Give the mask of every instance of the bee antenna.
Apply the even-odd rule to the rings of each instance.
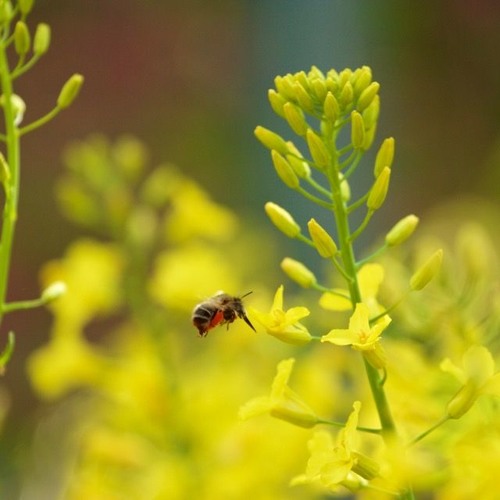
[[[253,291],[250,291],[246,293],[239,298],[241,299],[253,293]]]

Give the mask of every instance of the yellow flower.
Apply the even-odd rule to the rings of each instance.
[[[300,306],[289,309],[287,311],[283,310],[283,292],[284,288],[282,284],[277,290],[274,299],[273,304],[269,313],[262,313],[252,308],[250,309],[253,317],[265,328],[267,333],[287,343],[298,345],[302,345],[307,343],[312,339],[306,327],[299,322],[299,320],[309,315],[309,310],[305,307]]]
[[[325,431],[316,432],[309,442],[310,458],[308,462],[305,474],[294,479],[293,484],[308,483],[319,481],[324,486],[332,490],[336,490],[338,486],[344,486],[351,490],[360,485],[361,479],[352,473],[358,474],[367,479],[372,479],[378,475],[378,465],[371,459],[355,451],[355,445],[356,431],[361,403],[357,400],[353,405],[353,409],[344,428],[339,433],[334,444],[331,434]]]
[[[363,303],[358,303],[349,321],[349,327],[346,329],[333,329],[321,338],[321,342],[328,342],[341,346],[350,345],[355,349],[363,352],[368,361],[376,368],[383,368],[385,365],[385,357],[381,346],[379,342],[380,336],[390,323],[392,319],[386,314],[371,326],[369,319],[369,309],[367,305]]]
[[[480,395],[485,394],[500,396],[500,372],[494,372],[494,360],[489,350],[482,346],[472,346],[464,354],[462,360],[463,369],[455,365],[447,357],[441,364],[442,370],[453,375],[463,384],[461,389],[457,393],[450,401],[447,406],[447,413],[450,418],[459,418],[469,410]]]
[[[384,309],[377,301],[376,297],[384,277],[384,268],[379,264],[366,264],[360,268],[357,276],[362,300],[369,308],[372,315],[375,316],[381,313]],[[335,289],[335,293],[324,293],[320,299],[320,304],[324,309],[338,311],[344,311],[349,310],[353,307],[349,298],[349,291],[342,289]]]
[[[319,420],[314,411],[287,385],[289,380],[295,359],[291,358],[278,363],[277,373],[273,381],[270,396],[258,397],[248,402],[240,409],[239,416],[243,419],[247,419],[261,414],[268,413],[272,416],[289,422],[298,426],[308,428],[313,427]]]

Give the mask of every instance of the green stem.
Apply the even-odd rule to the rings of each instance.
[[[19,129],[19,135],[23,135],[36,129],[44,125],[55,117],[58,113],[62,111],[62,109],[58,107],[55,107],[45,115],[31,123]]]
[[[5,47],[1,44],[0,49],[0,83],[4,100],[3,106],[4,110],[7,161],[10,171],[10,179],[5,187],[6,197],[3,212],[3,223],[0,238],[0,322],[3,316],[3,310],[6,298],[12,250],[16,225],[19,190],[20,162],[20,138],[19,131],[15,125],[15,112],[12,105],[12,97],[13,93],[12,84]]]

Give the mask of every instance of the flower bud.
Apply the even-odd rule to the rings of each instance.
[[[273,163],[276,171],[278,175],[285,185],[292,189],[296,189],[299,185],[299,180],[296,174],[291,166],[286,159],[275,150],[272,150],[271,153]]]
[[[309,166],[293,143],[289,141],[287,143],[290,153],[286,155],[286,159],[291,166],[298,177],[303,178],[309,178],[311,173],[310,167]]]
[[[288,275],[288,277],[297,283],[304,288],[309,288],[317,282],[316,278],[312,272],[305,265],[300,262],[293,259],[286,257],[281,263],[281,267],[284,272]]]
[[[358,111],[361,112],[367,108],[373,101],[379,90],[380,86],[379,82],[373,82],[365,88],[362,92],[359,98],[356,106]]]
[[[22,121],[26,110],[26,105],[24,101],[20,96],[16,94],[12,94],[10,101],[14,115],[14,123],[17,127]],[[4,94],[0,98],[0,105],[4,108],[6,104]]]
[[[323,102],[326,96],[328,90],[326,86],[325,81],[322,79],[314,79],[312,82],[312,88],[313,88],[317,98],[320,102]]]
[[[0,4],[0,24],[7,24],[12,19],[13,15],[13,10],[12,5],[10,1],[1,1]]]
[[[334,95],[330,92],[328,92],[325,98],[323,108],[324,113],[326,118],[333,123],[334,123],[340,115],[340,110],[339,105]]]
[[[33,50],[34,54],[40,56],[47,52],[49,48],[51,39],[51,33],[50,26],[44,23],[40,23],[37,27],[35,32],[33,46]]]
[[[14,32],[14,42],[16,53],[19,55],[24,55],[28,53],[30,49],[31,43],[31,37],[27,25],[22,21],[17,21]]]
[[[380,343],[381,342],[377,342],[372,349],[362,351],[364,357],[368,363],[377,369],[384,369],[387,364],[387,357],[385,351]]]
[[[84,79],[81,74],[73,74],[67,81],[62,88],[57,100],[57,106],[62,109],[69,107],[77,97],[83,84]]]
[[[257,126],[254,131],[256,138],[267,148],[271,150],[275,150],[281,154],[285,155],[289,152],[287,144],[283,138],[277,134],[268,129],[261,126]]]
[[[347,180],[342,173],[343,172],[339,172],[340,187],[340,191],[341,197],[344,202],[348,202],[349,201],[351,197],[351,193],[350,186]]]
[[[309,93],[304,86],[304,85],[299,82],[296,82],[293,87],[297,101],[301,108],[310,113],[314,112],[314,103]]]
[[[376,210],[380,208],[384,202],[387,194],[390,180],[391,171],[389,167],[385,167],[380,174],[376,180],[369,194],[367,202],[367,207],[371,210]]]
[[[412,214],[405,217],[395,224],[391,230],[386,234],[385,241],[388,246],[396,246],[401,244],[405,241],[412,235],[415,230],[417,226],[419,221],[418,217]]]
[[[380,99],[377,94],[369,106],[362,112],[363,119],[364,119],[365,128],[367,131],[370,130],[375,129],[377,124],[380,110]],[[368,146],[365,145],[364,149],[367,150]]]
[[[305,135],[305,134],[308,129],[308,125],[305,119],[304,114],[300,108],[296,105],[290,102],[286,102],[283,107],[284,116],[287,122],[295,133],[301,136]]]
[[[265,210],[272,223],[281,231],[286,235],[291,238],[295,238],[300,232],[300,227],[293,218],[290,213],[278,205],[272,202],[267,202],[265,205]]]
[[[354,110],[351,114],[351,140],[352,144],[355,149],[362,149],[365,137],[365,130],[363,118],[361,114]]]
[[[443,254],[443,250],[439,249],[414,273],[410,280],[410,289],[413,291],[417,291],[423,289],[433,278],[438,272],[441,266]]]
[[[308,129],[306,135],[307,144],[311,154],[312,159],[319,168],[324,168],[328,166],[330,162],[330,156],[327,148],[321,138],[315,133],[310,129]]]
[[[372,80],[372,74],[371,69],[367,66],[363,66],[362,68],[358,68],[354,73],[353,77],[355,77],[353,81],[355,94],[359,96],[370,84]]]
[[[340,94],[340,102],[341,106],[345,108],[345,107],[349,106],[352,102],[354,95],[353,87],[349,81],[347,81],[345,85],[344,85]]]
[[[448,403],[446,409],[448,416],[453,419],[457,419],[464,415],[473,405],[478,397],[479,393],[477,389],[476,385],[473,381],[469,380]]]
[[[338,251],[337,247],[334,241],[330,235],[325,231],[325,229],[312,218],[308,223],[308,227],[309,233],[312,239],[317,250],[321,257],[328,258],[333,257]]]
[[[42,302],[46,304],[62,296],[67,292],[67,288],[66,284],[62,281],[56,281],[43,290],[41,297]]]
[[[34,4],[34,0],[18,0],[18,4],[20,12],[25,16],[32,10]]]
[[[387,167],[391,168],[392,166],[394,156],[395,144],[394,138],[390,137],[385,139],[381,145],[377,153],[375,163],[374,172],[374,176],[378,177],[383,168],[387,166]]]
[[[292,75],[288,74],[284,76],[277,76],[274,81],[277,90],[280,95],[287,101],[294,100],[294,95],[293,84],[294,84]]]

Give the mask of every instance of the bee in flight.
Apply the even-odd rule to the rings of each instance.
[[[214,296],[196,305],[192,314],[192,319],[194,326],[199,330],[199,335],[203,337],[207,335],[208,331],[219,325],[227,324],[229,329],[229,324],[235,321],[238,317],[242,319],[255,331],[256,331],[247,316],[243,304],[242,299],[247,296],[252,292],[247,293],[241,297],[234,297],[223,292],[219,292]]]

